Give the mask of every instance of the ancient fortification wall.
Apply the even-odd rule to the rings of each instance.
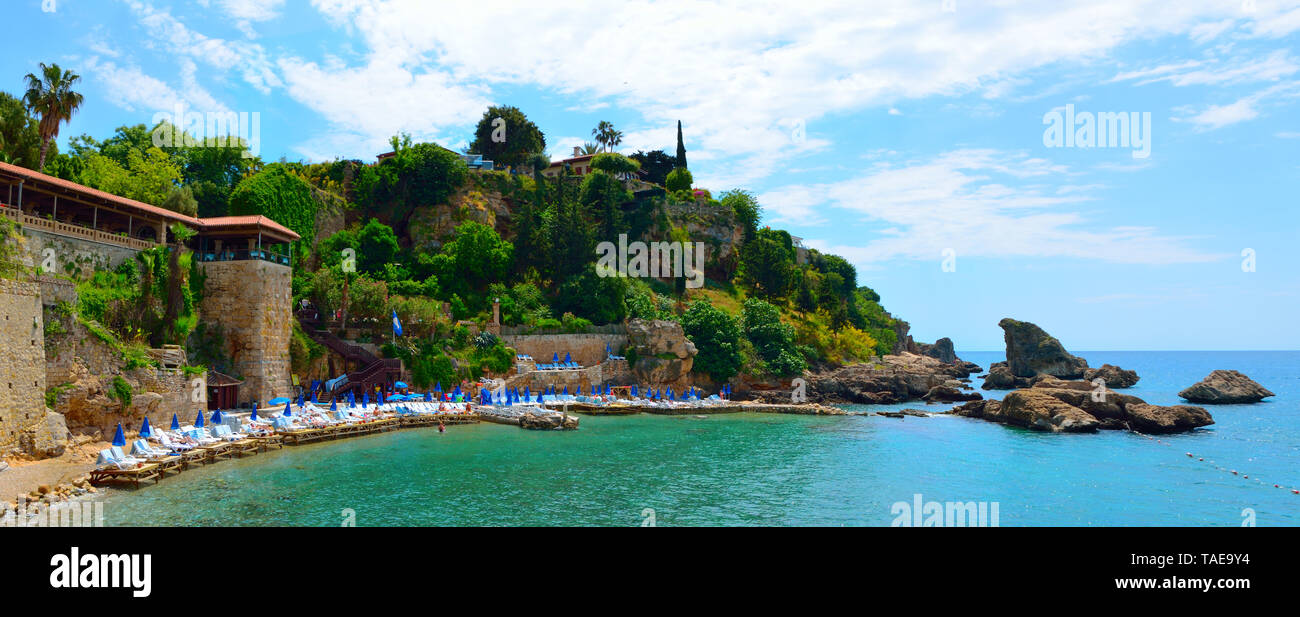
[[[200,313],[205,322],[222,326],[225,336],[226,352],[232,360],[235,370],[244,381],[239,391],[240,404],[263,403],[272,398],[289,395],[291,388],[289,346],[292,326],[291,271],[289,267],[258,260],[206,263],[202,266],[207,278]]]
[[[46,386],[42,312],[39,284],[0,279],[0,351],[0,417],[0,455],[17,449],[24,433],[45,419],[44,393]]]

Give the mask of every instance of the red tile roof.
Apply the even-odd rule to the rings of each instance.
[[[242,215],[240,216],[233,216],[206,218],[198,219],[202,230],[244,227],[259,227],[286,237],[291,240],[300,240],[300,235],[269,218],[263,215]]]
[[[44,183],[90,197],[100,199],[119,207],[197,226],[199,219],[178,213],[167,209],[122,197],[28,169],[6,163],[0,162],[0,173],[11,174],[30,181]]]
[[[46,183],[59,188],[106,201],[113,205],[127,210],[140,212],[187,224],[199,231],[235,227],[257,227],[269,230],[274,234],[294,240],[301,239],[298,234],[269,218],[262,215],[230,216],[225,217],[199,218],[189,216],[156,206],[122,197],[28,169],[6,163],[0,162],[0,174],[9,174],[34,182]]]

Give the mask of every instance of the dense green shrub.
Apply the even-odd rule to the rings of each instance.
[[[319,205],[313,198],[310,185],[282,164],[274,163],[265,167],[258,173],[241,181],[231,193],[229,210],[231,215],[264,215],[297,233],[306,245],[311,245],[314,240],[316,215]]]
[[[680,191],[689,191],[693,184],[693,176],[690,171],[681,167],[673,169],[667,176],[665,182],[665,187],[668,192],[673,193]]]
[[[741,330],[733,317],[715,307],[706,299],[693,301],[681,320],[682,326],[686,335],[695,345],[698,352],[694,361],[694,368],[709,375],[714,381],[725,382],[735,375],[742,366],[742,357],[740,353]]]
[[[746,337],[754,346],[756,352],[773,375],[785,377],[800,374],[806,367],[806,360],[799,352],[795,343],[795,331],[793,327],[780,321],[780,312],[775,306],[761,300],[751,298],[745,301],[742,311],[742,326]]]

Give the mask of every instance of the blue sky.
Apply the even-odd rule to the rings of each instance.
[[[1072,349],[1298,349],[1300,334],[1294,318],[1300,283],[1300,220],[1295,201],[1300,179],[1300,3],[1262,0],[1067,2],[996,2],[952,1],[788,3],[450,3],[355,0],[200,0],[191,3],[136,0],[9,0],[3,9],[9,30],[0,59],[0,89],[19,94],[23,76],[44,60],[81,72],[86,104],[60,136],[107,136],[118,125],[144,123],[181,103],[196,111],[258,112],[263,159],[373,158],[399,130],[453,147],[467,146],[474,124],[488,104],[517,104],[544,130],[553,157],[571,151],[603,119],[626,133],[620,150],[672,148],[680,118],[696,183],[717,192],[742,187],[758,193],[768,222],[851,260],[893,313],[909,321],[919,341],[949,335],[960,350],[1001,349],[1001,316],[1036,321]],[[1149,157],[1124,147],[1047,147],[1045,116],[1070,104],[1078,113],[1149,113]],[[1253,250],[1255,271],[1243,272],[1243,250]]]

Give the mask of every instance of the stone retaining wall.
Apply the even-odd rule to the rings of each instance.
[[[0,279],[0,351],[0,417],[0,455],[16,450],[24,432],[45,419],[44,392],[46,387],[43,320],[39,284]]]
[[[539,363],[549,363],[555,353],[562,360],[566,353],[570,354],[573,361],[584,366],[591,366],[602,362],[607,358],[606,345],[616,354],[627,344],[628,338],[626,333],[614,334],[593,333],[589,334],[509,335],[501,336],[506,345],[515,349],[516,353],[530,355]]]

